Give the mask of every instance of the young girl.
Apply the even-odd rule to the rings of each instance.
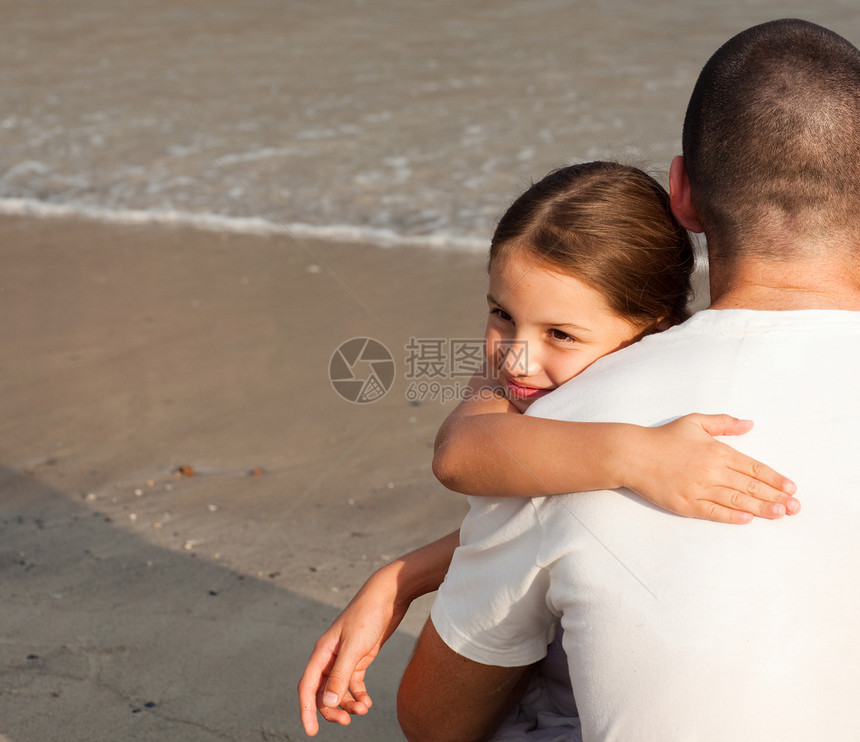
[[[688,235],[672,216],[666,191],[641,170],[612,163],[593,162],[555,170],[520,196],[500,220],[490,245],[486,372],[472,379],[467,397],[446,419],[437,436],[433,468],[440,481],[454,491],[481,496],[541,496],[597,489],[629,488],[656,505],[680,515],[736,524],[748,522],[756,515],[772,519],[799,510],[791,481],[711,437],[748,432],[752,423],[725,416],[689,415],[657,428],[611,423],[570,423],[520,415],[536,400],[579,374],[600,357],[685,320],[694,257]],[[298,687],[303,723],[309,736],[317,733],[316,709],[328,720],[348,725],[351,714],[366,714],[372,703],[364,684],[364,673],[416,597],[439,588],[460,537],[457,531],[376,571],[316,645]]]

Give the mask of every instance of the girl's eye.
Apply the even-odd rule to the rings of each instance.
[[[494,315],[503,321],[507,322],[512,321],[512,317],[505,311],[498,307],[495,307],[490,310],[490,314]]]
[[[556,329],[552,329],[548,332],[552,338],[556,340],[568,343],[572,343],[576,342],[575,338],[564,332],[560,330]]]

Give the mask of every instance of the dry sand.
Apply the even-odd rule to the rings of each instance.
[[[457,527],[466,507],[464,499],[441,488],[429,469],[433,435],[451,405],[407,402],[403,363],[409,337],[481,337],[484,279],[483,257],[447,252],[298,243],[288,238],[228,235],[156,226],[120,226],[86,221],[3,218],[0,343],[0,478],[0,574],[3,580],[0,620],[0,739],[16,742],[91,740],[302,740],[294,689],[313,642],[370,572],[389,558]],[[398,367],[393,389],[379,402],[355,406],[336,396],[326,370],[335,347],[352,336],[372,336],[390,347]],[[379,658],[369,680],[376,702],[371,714],[347,728],[324,726],[319,740],[398,740],[393,701],[396,683],[427,609],[426,602],[406,620]],[[194,468],[192,478],[174,473],[183,464]]]

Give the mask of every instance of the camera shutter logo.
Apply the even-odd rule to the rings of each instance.
[[[395,373],[395,363],[389,350],[381,343],[371,338],[353,338],[341,344],[332,355],[329,366],[329,378],[333,388],[343,398],[358,405],[374,402],[382,398],[390,389],[393,384]]]

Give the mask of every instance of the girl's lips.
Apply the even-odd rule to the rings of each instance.
[[[521,384],[509,378],[505,377],[505,383],[510,394],[513,398],[524,400],[537,398],[550,392],[553,389],[543,388],[537,388]]]

